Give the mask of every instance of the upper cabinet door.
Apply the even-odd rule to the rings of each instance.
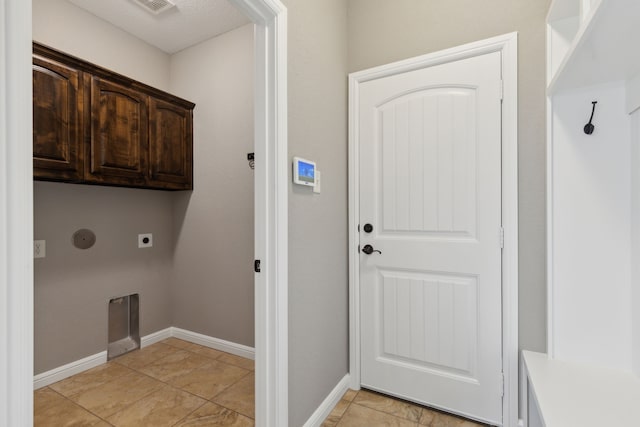
[[[83,103],[82,73],[70,67],[34,55],[33,63],[33,134],[34,177],[40,179],[63,179],[71,181],[76,181],[82,179],[83,173]]]
[[[175,189],[192,189],[192,141],[193,137],[192,126],[192,110],[151,97],[149,103],[149,115],[150,129],[149,133],[150,177],[149,185],[156,188]]]
[[[89,169],[85,175],[86,181],[105,183],[113,185],[134,185],[145,186],[148,157],[148,123],[147,108],[148,96],[138,91],[92,76],[91,81],[91,136],[88,148],[89,162]]]
[[[33,47],[33,105],[34,127],[33,133],[34,179],[167,190],[192,190],[193,130],[193,103],[106,69],[34,42]]]

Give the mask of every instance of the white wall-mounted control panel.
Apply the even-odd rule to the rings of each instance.
[[[316,164],[315,162],[297,157],[293,157],[293,180],[295,184],[303,185],[306,186],[315,187],[316,183]]]

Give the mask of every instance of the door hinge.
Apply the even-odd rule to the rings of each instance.
[[[499,383],[500,391],[499,389],[500,395],[500,397],[504,397],[504,373],[500,373]]]
[[[500,248],[504,249],[504,228],[501,226],[499,230]]]
[[[504,97],[504,80],[501,79],[500,84],[500,101],[503,101]]]
[[[261,261],[259,260],[254,260],[254,271],[257,273],[261,272]]]

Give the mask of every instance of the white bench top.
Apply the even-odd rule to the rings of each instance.
[[[613,427],[640,426],[640,379],[632,373],[570,362],[549,359],[546,354],[527,351],[523,351],[523,358],[528,374],[529,383],[532,389],[539,408],[541,417],[546,427],[598,427],[609,426]]]

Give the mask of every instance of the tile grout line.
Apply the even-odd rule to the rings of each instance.
[[[252,371],[241,366],[230,363],[220,360],[220,357],[227,355],[238,357],[243,359],[250,360],[241,356],[234,355],[234,354],[204,346],[198,344],[187,342],[190,344],[197,345],[203,348],[208,349],[214,350],[220,353],[220,354],[213,358],[188,349],[187,348],[179,347],[169,343],[165,343],[162,341],[159,342],[177,349],[190,352],[194,354],[214,360],[224,364],[236,367],[250,371]]]
[[[432,424],[426,425],[421,425],[420,421],[422,413],[427,408],[421,405],[405,401],[401,399],[399,400],[392,398],[394,400],[407,403],[416,407],[421,410],[417,420],[413,421],[413,420],[390,413],[383,410],[378,409],[374,408],[355,402],[355,401],[360,391],[359,389],[354,396],[349,402],[347,406],[343,412],[338,418],[338,419],[333,427],[339,427],[340,423],[349,409],[352,405],[356,405],[360,407],[393,417],[401,420],[415,423],[415,427],[428,427]],[[324,423],[328,420],[329,416],[322,422]],[[341,399],[342,400],[344,398],[344,394]]]
[[[105,419],[99,415],[93,412],[89,409],[72,400],[68,397],[51,388],[47,385],[45,388],[50,390],[60,396],[64,399],[84,410],[97,418],[102,421],[103,421],[111,426],[113,426],[112,424]]]
[[[182,418],[172,425],[173,426],[171,427],[176,426],[182,422],[182,421],[186,420],[189,416],[197,411],[210,402],[206,400],[205,401],[205,402],[192,411],[187,414]]]
[[[412,422],[416,422],[419,426],[419,422],[420,417],[419,416],[417,421],[415,421],[411,420],[411,419],[396,415],[392,413],[386,411],[361,404],[356,402],[351,402],[355,405],[357,405],[360,407],[375,411],[386,415],[392,416],[399,419],[406,421]],[[420,408],[420,416],[422,413],[423,408],[421,406]],[[428,427],[430,426],[426,426],[424,427]]]
[[[359,390],[358,390],[352,399],[348,401],[348,402],[347,406],[343,412],[338,418],[338,419],[332,427],[338,427],[338,425],[351,406],[356,397],[359,392]],[[342,395],[340,400],[334,406],[327,417],[323,420],[322,424],[324,424],[328,420],[331,415],[331,414],[342,400],[345,400],[344,397],[348,392],[348,391]]]
[[[181,391],[190,395],[196,397],[205,401],[202,406],[208,402],[213,403],[232,411],[237,412],[230,408],[224,406],[212,401],[213,398],[237,383],[251,373],[252,371],[247,370],[248,372],[236,381],[229,385],[209,399],[195,394],[189,391],[175,386],[163,380],[154,377],[139,370],[135,368],[131,368],[124,365],[120,364],[120,366],[124,366],[133,371],[154,380],[159,382],[173,389]],[[155,392],[151,392],[127,406],[120,411],[115,412],[120,412],[125,410],[136,403]],[[217,360],[217,358],[209,358],[209,359],[218,361],[218,362],[238,368],[246,370],[246,369]],[[166,357],[169,357],[169,355],[160,358],[155,361],[141,367],[138,369],[141,369],[150,364],[155,363],[161,360]],[[170,344],[165,344],[175,348],[186,351],[190,351],[188,350],[177,347]],[[199,368],[195,368],[188,372],[190,373]],[[194,352],[190,352],[194,354],[199,354]],[[112,361],[117,363],[117,360]],[[248,417],[252,419],[254,418]]]
[[[211,360],[215,360],[220,363],[230,366],[249,371],[237,380],[230,384],[210,398],[204,398],[200,396],[194,395],[204,399],[209,402],[226,409],[232,412],[248,418],[255,422],[255,418],[241,413],[233,409],[219,403],[213,400],[216,397],[223,393],[249,375],[254,371],[246,369],[240,366],[232,364],[219,360],[220,357],[226,354],[232,354],[222,351],[218,350],[221,354]],[[191,351],[186,348],[181,348],[168,343],[164,343],[180,350]],[[186,390],[182,390],[188,393],[193,394]],[[195,354],[200,354],[196,352],[190,351]],[[209,348],[204,346],[200,347]]]
[[[338,427],[339,423],[340,423],[344,416],[352,405],[353,404],[353,400],[348,402],[350,403],[348,404],[346,409],[345,410],[339,418],[334,427]],[[355,397],[354,398],[355,400]]]
[[[68,397],[48,386],[45,388],[52,391],[66,400],[111,426],[113,425],[104,418],[79,403],[72,400],[71,397],[76,396],[94,389],[116,380],[131,373],[135,373],[158,382],[170,388],[190,395],[205,401],[202,404],[179,420],[175,425],[181,422],[189,416],[208,403],[214,404],[231,412],[250,419],[255,422],[254,418],[243,414],[233,409],[213,401],[213,399],[255,371],[233,364],[218,359],[224,355],[229,353],[215,349],[213,349],[221,353],[215,357],[206,356],[195,351],[163,342],[165,340],[158,342],[175,349],[185,351],[222,364],[247,371],[244,375],[220,391],[210,398],[205,398],[173,385],[163,380],[154,377],[140,370],[171,355],[164,356],[136,368],[131,367],[119,362],[115,359],[104,364],[103,366],[110,362],[125,368],[131,372],[111,378],[88,390],[68,396]],[[108,415],[110,417],[126,410],[132,406],[156,392],[160,389],[145,394],[138,399],[125,406],[120,410]],[[208,347],[193,343],[189,343],[206,349]],[[188,372],[191,373],[200,367],[197,367]]]
[[[104,418],[90,409],[79,403],[72,400],[72,396],[73,397],[81,394],[85,392],[80,392],[67,396],[50,387],[50,385],[45,387],[52,391],[70,402],[76,406],[82,409],[106,423],[111,426],[114,426]],[[85,391],[86,392],[94,389],[131,373],[129,372],[109,379],[97,385],[97,386]],[[138,372],[128,367],[124,367],[133,372]],[[98,366],[104,366],[108,364],[108,361],[104,364]]]
[[[252,373],[252,371],[217,359],[225,354],[230,354],[230,353],[219,351],[221,354],[213,358],[203,355],[185,348],[178,347],[169,343],[159,342],[177,349],[189,352],[216,361],[225,365],[231,366],[248,371],[244,375],[220,391],[210,398],[205,398],[190,392],[181,388],[175,387],[171,384],[151,376],[134,368],[128,368],[143,375],[161,382],[174,389],[179,390],[204,400],[205,402],[196,409],[185,416],[178,423],[208,403],[212,403],[239,415],[249,418],[255,422],[254,418],[243,414],[233,409],[213,401],[213,399]],[[149,364],[157,362],[163,358],[169,356],[164,356]],[[141,369],[148,365],[148,364],[139,368]],[[199,368],[194,368],[191,372]],[[204,348],[209,348],[204,346],[200,346]]]

